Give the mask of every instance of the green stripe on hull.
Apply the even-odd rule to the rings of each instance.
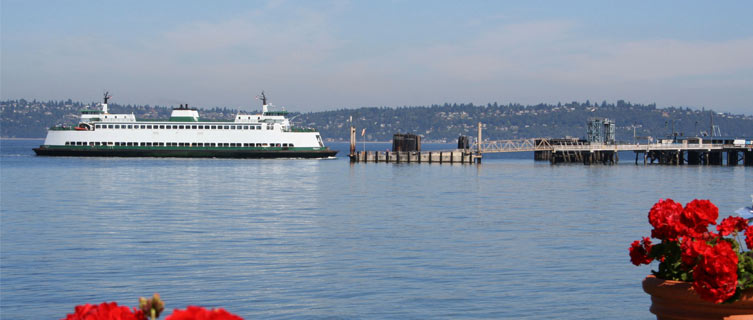
[[[57,147],[41,146],[42,147],[33,149],[38,156],[78,156],[101,157],[171,157],[194,158],[325,158],[335,156],[338,151],[325,149],[315,150],[315,148],[273,148],[246,148],[238,147],[234,148],[228,147],[203,148],[195,147],[122,147],[56,146]]]

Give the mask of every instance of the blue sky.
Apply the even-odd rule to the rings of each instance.
[[[186,103],[199,107],[225,106],[258,109],[254,96],[264,89],[274,103],[293,111],[312,111],[365,106],[425,105],[448,102],[551,103],[575,101],[624,100],[668,106],[704,107],[727,112],[753,114],[753,5],[753,1],[660,1],[631,3],[620,1],[258,1],[27,1],[1,0],[1,98],[98,100],[103,90],[113,92],[113,102],[160,105]]]

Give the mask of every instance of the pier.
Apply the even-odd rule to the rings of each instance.
[[[405,151],[405,144],[399,141],[402,135],[397,134],[393,140],[393,151],[364,151],[356,152],[355,143],[355,128],[351,126],[350,162],[425,163],[481,163],[484,154],[516,152],[534,152],[534,160],[548,161],[552,164],[564,163],[601,164],[610,165],[619,163],[619,152],[633,152],[635,155],[634,164],[685,165],[704,165],[753,166],[753,140],[713,137],[692,137],[665,139],[655,143],[605,143],[585,141],[574,138],[539,138],[496,140],[482,140],[482,126],[479,122],[478,137],[472,144],[467,136],[458,137],[458,149],[438,151],[420,151],[420,136],[415,136],[416,142],[407,144],[416,147]]]

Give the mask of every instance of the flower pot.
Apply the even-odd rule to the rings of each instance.
[[[753,290],[745,290],[739,300],[733,303],[725,303],[717,304],[703,300],[696,294],[691,282],[687,282],[659,279],[651,275],[644,279],[643,286],[644,291],[651,295],[652,304],[650,310],[660,320],[699,319],[722,319],[735,320],[748,319],[753,320]]]

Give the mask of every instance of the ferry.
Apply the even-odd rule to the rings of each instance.
[[[270,111],[266,96],[261,93],[262,109],[261,114],[243,114],[239,112],[233,121],[207,121],[200,118],[198,110],[187,105],[172,109],[169,121],[137,120],[134,114],[112,114],[108,112],[108,101],[111,97],[106,91],[103,101],[97,108],[82,110],[78,125],[74,127],[60,126],[49,128],[44,144],[32,150],[39,156],[142,157],[256,158],[333,158],[338,151],[330,149],[324,145],[320,133],[313,129],[292,127],[286,111]]]

